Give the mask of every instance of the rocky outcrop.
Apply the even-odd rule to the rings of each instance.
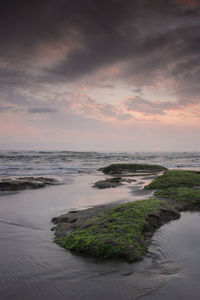
[[[148,172],[152,174],[160,172],[167,170],[165,167],[159,165],[143,164],[133,164],[125,163],[122,163],[118,164],[112,164],[106,167],[100,168],[99,170],[103,172],[105,174],[120,174],[135,173],[139,173],[137,172],[144,173],[148,173]]]
[[[110,258],[115,258],[119,257],[124,258],[130,261],[135,261],[141,259],[147,251],[148,247],[147,246],[150,238],[158,227],[169,221],[180,217],[180,213],[170,204],[151,198],[105,208],[105,206],[93,208],[87,210],[68,213],[57,218],[53,218],[52,221],[57,224],[55,231],[56,236],[55,241],[60,245],[66,249],[80,253],[84,253],[101,259]]]
[[[110,178],[103,180],[101,180],[95,183],[93,186],[94,187],[101,189],[109,188],[113,188],[123,185],[123,183],[129,183],[137,181],[133,179],[127,179],[120,177],[112,177],[114,178]]]
[[[200,172],[170,170],[154,179],[150,184],[146,186],[146,189],[157,189],[154,195],[160,198],[151,198],[109,207],[103,206],[81,211],[71,212],[51,220],[57,224],[55,231],[55,240],[58,244],[66,249],[79,253],[83,253],[100,259],[111,258],[124,258],[129,261],[135,261],[141,259],[147,251],[150,240],[155,230],[168,221],[176,219],[180,217],[180,212],[187,210],[200,210]]]
[[[47,185],[51,185],[60,183],[55,179],[54,178],[36,177],[20,177],[15,179],[9,178],[5,178],[0,181],[0,191],[17,191],[27,189],[35,189],[44,187]]]

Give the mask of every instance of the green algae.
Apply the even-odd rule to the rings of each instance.
[[[168,170],[164,167],[159,165],[141,164],[130,164],[126,163],[128,164],[112,164],[104,168],[99,169],[104,172],[102,173],[109,174],[122,174],[126,172],[134,173],[137,172],[160,172],[166,170]]]
[[[146,253],[147,249],[144,243],[144,229],[146,222],[146,218],[149,213],[156,210],[158,212],[162,205],[162,201],[152,198],[143,200],[120,205],[114,208],[103,212],[101,216],[94,217],[88,221],[82,226],[64,237],[56,238],[56,242],[65,249],[88,254],[100,258],[111,258],[124,257],[130,260],[136,260]]]
[[[179,170],[170,170],[164,172],[163,175],[159,176],[152,181],[149,185],[145,186],[145,189],[163,189],[170,188],[185,187],[189,187],[200,186],[200,172],[191,171]]]
[[[171,199],[178,202],[181,202],[192,205],[195,205],[200,203],[200,190],[186,187],[180,187],[176,188],[170,188],[156,191],[154,194],[157,197],[166,198]]]
[[[123,257],[131,262],[142,258],[147,251],[147,245],[145,242],[146,236],[153,233],[158,227],[170,220],[180,217],[179,210],[195,209],[199,209],[200,199],[200,190],[194,187],[200,186],[200,172],[181,170],[171,170],[165,172],[153,180],[145,189],[153,189],[158,190],[154,193],[155,197],[166,198],[165,202],[154,198],[131,202],[114,207],[116,208],[108,209],[99,215],[87,220],[83,225],[69,233],[63,237],[56,237],[54,241],[66,249],[79,253],[89,254],[91,256],[103,259],[108,258],[114,258]],[[114,172],[118,172],[115,167],[110,169]],[[124,168],[122,168],[120,172],[124,172]],[[168,199],[175,201],[166,201]]]

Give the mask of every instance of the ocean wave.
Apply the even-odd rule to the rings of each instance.
[[[135,163],[140,163],[159,164],[169,168],[200,167],[200,152],[111,152],[94,152],[83,151],[79,152],[75,151],[66,151],[0,151],[0,175],[46,175],[66,174],[89,173],[96,171],[98,168],[103,167],[112,163],[120,163],[124,162]]]

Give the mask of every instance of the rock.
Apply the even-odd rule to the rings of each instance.
[[[129,261],[135,261],[141,259],[147,251],[148,247],[147,243],[157,228],[169,221],[180,217],[180,213],[173,207],[167,203],[152,198],[147,199],[114,206],[110,208],[101,207],[100,209],[94,208],[78,212],[73,215],[69,213],[61,216],[56,219],[57,225],[55,233],[58,244],[69,250],[90,255],[101,259],[122,257]]]
[[[94,187],[101,189],[109,188],[113,188],[123,185],[123,183],[129,183],[136,182],[136,180],[134,179],[129,179],[118,177],[112,177],[114,178],[104,179],[106,180],[101,180],[95,183],[93,186]]]
[[[131,182],[136,182],[136,180],[134,179],[122,179],[122,182],[133,183]]]
[[[59,218],[60,217],[53,217],[51,220],[52,223],[57,224],[58,224]]]
[[[43,187],[46,185],[42,182],[34,181],[30,181],[22,180],[24,181],[18,180],[9,180],[5,181],[5,180],[2,182],[0,182],[0,191],[16,191],[26,189],[34,189]]]
[[[122,164],[112,164],[106,167],[98,169],[101,171],[106,174],[120,174],[133,173],[140,172],[142,173],[151,172],[152,174],[167,170],[165,167],[159,165],[143,164],[126,164],[120,163]]]
[[[83,253],[100,259],[115,258],[123,258],[129,261],[136,261],[143,258],[146,253],[150,244],[150,239],[158,228],[170,220],[174,220],[180,217],[180,212],[187,210],[200,210],[200,190],[195,188],[200,185],[200,173],[192,171],[167,171],[162,175],[153,180],[146,188],[160,188],[155,194],[156,197],[164,197],[163,199],[151,198],[131,202],[118,205],[96,207],[70,214],[70,213],[61,216],[56,219],[57,225],[55,233],[57,243],[66,249],[79,253]],[[123,181],[121,177],[116,177],[102,182],[121,184]]]
[[[159,176],[152,181],[151,183],[146,186],[145,185],[145,189],[158,190],[165,190],[169,188],[193,188],[199,186],[200,188],[200,176],[199,172],[187,170],[169,170],[164,172],[161,176]]]
[[[21,177],[17,179],[21,180],[30,181],[34,181],[43,182],[45,184],[52,184],[56,183],[55,184],[59,182],[57,180],[53,178],[39,177]]]
[[[93,186],[94,187],[101,189],[110,188],[114,188],[118,186],[121,186],[122,184],[122,178],[120,177],[116,177],[114,178],[110,178],[105,180],[101,180],[95,183]]]
[[[3,178],[0,182],[0,191],[17,191],[27,189],[35,189],[44,187],[47,185],[57,184],[60,183],[56,180],[52,178],[38,177],[22,177],[15,179],[7,178]]]

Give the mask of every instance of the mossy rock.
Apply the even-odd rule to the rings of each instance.
[[[161,189],[171,188],[184,187],[190,187],[200,186],[200,172],[191,171],[179,170],[170,170],[164,172],[163,175],[159,176],[152,181],[149,185],[145,186],[145,189],[156,189],[154,190]]]
[[[101,259],[122,257],[130,261],[135,261],[141,259],[147,251],[147,245],[146,241],[152,236],[155,230],[168,221],[181,217],[179,211],[190,209],[199,209],[200,205],[200,189],[196,188],[200,186],[200,172],[180,170],[171,170],[166,172],[156,178],[145,188],[158,190],[154,194],[156,197],[165,198],[165,201],[153,198],[123,204],[103,211],[100,215],[95,213],[74,228],[70,225],[68,226],[69,230],[59,235],[59,231],[56,230],[56,236],[55,240],[58,244],[66,249],[79,253],[83,253]],[[104,168],[104,172],[110,174],[118,172],[125,172],[150,171],[146,166],[150,167],[152,171],[161,171],[164,169],[155,168],[155,165],[141,165],[145,168],[127,168],[123,166],[136,166],[131,164],[117,164]]]
[[[84,225],[63,237],[58,237],[54,240],[61,246],[69,250],[90,255],[102,259],[123,257],[130,261],[140,260],[147,251],[147,246],[145,243],[145,231],[152,232],[152,233],[165,222],[178,217],[180,215],[168,205],[166,209],[166,203],[154,198],[150,198],[141,201],[137,201],[117,206],[114,208],[106,210],[101,216],[94,217],[85,222]]]
[[[152,173],[156,172],[160,172],[166,170],[168,170],[164,167],[159,165],[143,164],[130,164],[126,163],[128,164],[112,164],[104,168],[98,169],[104,172],[102,173],[109,174],[120,174],[127,173],[144,172],[152,172]]]
[[[157,197],[171,199],[178,202],[184,203],[190,206],[191,207],[200,204],[200,190],[186,187],[179,187],[177,188],[170,188],[156,191],[154,195]]]

